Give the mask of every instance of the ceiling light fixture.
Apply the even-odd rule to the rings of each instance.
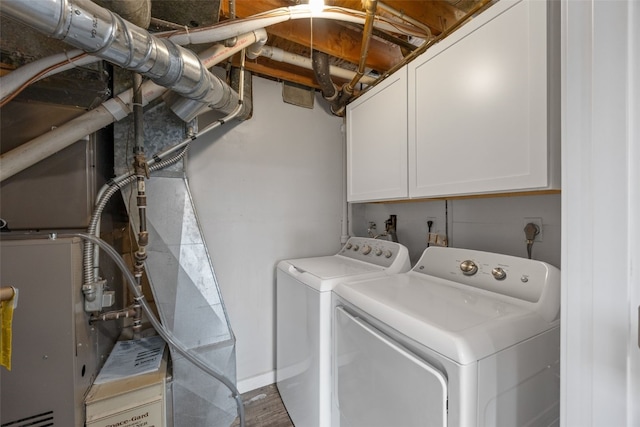
[[[324,4],[324,0],[309,0],[308,4],[310,10],[312,14],[320,14],[323,10],[325,5]]]

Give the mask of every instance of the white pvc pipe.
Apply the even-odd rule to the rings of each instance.
[[[0,156],[0,182],[40,161],[58,152],[77,141],[116,121],[125,117],[132,112],[131,100],[133,91],[129,90],[111,99],[94,109],[10,151]],[[143,105],[147,105],[151,101],[163,94],[167,89],[148,80],[143,86]]]
[[[192,101],[195,105],[210,106],[217,109],[238,101],[237,94],[222,80],[208,72],[194,52],[165,39],[160,38],[127,21],[110,11],[88,0],[41,0],[35,1],[3,0],[3,14],[47,35],[63,41],[75,47],[94,54],[116,65],[147,77],[159,84]],[[170,107],[186,123],[196,116],[182,113],[192,113],[196,108],[182,108],[178,111]]]
[[[337,7],[327,7],[319,13],[311,12],[307,4],[302,4],[297,6],[281,8],[242,19],[226,21],[207,28],[195,29],[190,29],[183,31],[175,31],[167,34],[169,40],[181,45],[209,43],[228,39],[253,30],[266,27],[291,20],[317,18],[334,20],[364,25],[366,16],[363,12]],[[374,21],[374,27],[381,30],[424,38],[426,37],[425,32],[412,26],[399,23],[377,16]]]
[[[46,69],[61,63],[60,66],[38,77],[35,81],[39,80],[75,67],[89,64],[95,62],[100,61],[100,58],[89,55],[84,55],[84,52],[80,50],[75,50],[67,52],[63,52],[34,61],[4,76],[0,77],[0,100],[3,100],[16,91],[20,87],[36,77]]]
[[[307,57],[291,53],[279,48],[271,46],[264,46],[261,51],[260,55],[275,61],[286,63],[312,70],[313,68],[312,60]],[[355,71],[348,70],[335,66],[330,66],[330,74],[335,77],[341,78],[346,80],[350,80],[356,75]],[[360,81],[365,84],[370,85],[374,83],[377,79],[367,76],[363,76]]]
[[[78,67],[101,61],[101,58],[86,54],[81,49],[52,55],[32,62],[23,66],[0,78],[0,103],[13,94],[23,86],[65,71],[75,67]],[[227,58],[245,48],[249,48],[253,51],[259,50],[267,41],[267,31],[262,28],[239,36],[234,46],[227,48],[222,45],[215,45],[210,55],[201,55],[206,57],[206,62],[202,61],[206,68],[210,68],[222,60]],[[39,76],[43,71],[57,65],[57,67]],[[252,60],[257,56],[248,55]]]
[[[241,20],[226,21],[208,28],[177,31],[159,34],[167,36],[170,40],[179,45],[209,43],[239,36],[256,31],[260,32],[259,39],[266,41],[266,33],[263,28],[267,26],[293,19],[317,18],[343,21],[361,24],[365,23],[365,14],[361,12],[337,7],[326,8],[320,12],[312,12],[306,4],[290,7],[282,8],[260,14]],[[73,51],[56,55],[36,61],[21,68],[0,79],[0,101],[4,99],[43,70],[56,64],[64,62],[70,62],[40,77],[43,78],[76,66],[85,65],[100,59],[90,55],[74,61],[70,59],[76,56],[81,51]],[[420,37],[429,36],[411,27],[378,16],[374,22],[374,27],[389,31]],[[250,49],[247,56],[253,60],[258,54]],[[342,73],[338,68],[335,73]]]
[[[212,67],[216,64],[242,50],[245,49],[254,53],[260,51],[262,47],[266,42],[268,37],[265,29],[258,29],[237,37],[234,46],[228,47],[221,45],[213,46],[199,55],[207,60],[200,60],[207,69]],[[229,113],[235,110],[238,98],[229,96],[225,97],[226,102],[221,102],[214,106],[211,104],[196,102],[190,99],[179,96],[174,93],[169,93],[165,100],[168,106],[180,117],[195,117],[213,108],[220,112]],[[231,92],[231,88],[229,91],[218,91],[223,95]]]

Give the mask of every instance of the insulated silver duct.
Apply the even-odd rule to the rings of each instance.
[[[180,95],[200,104],[201,108],[179,109],[174,111],[183,121],[191,121],[202,107],[208,107],[228,114],[235,108],[239,99],[237,93],[220,79],[209,72],[194,53],[168,40],[155,37],[143,29],[123,19],[114,13],[88,0],[2,0],[2,14],[50,36],[61,40],[123,68],[139,73],[149,78],[157,84],[168,88]]]

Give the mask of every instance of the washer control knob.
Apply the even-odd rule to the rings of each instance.
[[[390,250],[386,250],[384,253],[384,256],[387,258],[391,258],[392,254],[393,255],[391,251]]]
[[[351,249],[352,245],[351,243],[347,243],[346,247],[344,248],[348,249]]]
[[[358,246],[357,244],[353,246],[353,250],[356,251],[360,250],[359,249],[359,244]]]
[[[503,280],[506,278],[507,274],[505,270],[499,267],[496,267],[492,269],[492,273],[493,277],[497,280]]]
[[[476,263],[471,260],[466,260],[460,263],[460,270],[462,271],[464,275],[471,276],[477,273],[478,269],[478,267]]]
[[[382,254],[382,250],[379,248],[378,247],[375,251],[375,255],[377,256],[381,256]]]
[[[372,250],[371,246],[367,245],[363,246],[362,252],[364,255],[368,255]]]

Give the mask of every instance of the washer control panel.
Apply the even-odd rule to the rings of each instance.
[[[396,262],[408,262],[408,252],[405,246],[398,243],[384,240],[360,237],[351,237],[343,247],[338,254],[339,255],[385,267],[389,267]]]

